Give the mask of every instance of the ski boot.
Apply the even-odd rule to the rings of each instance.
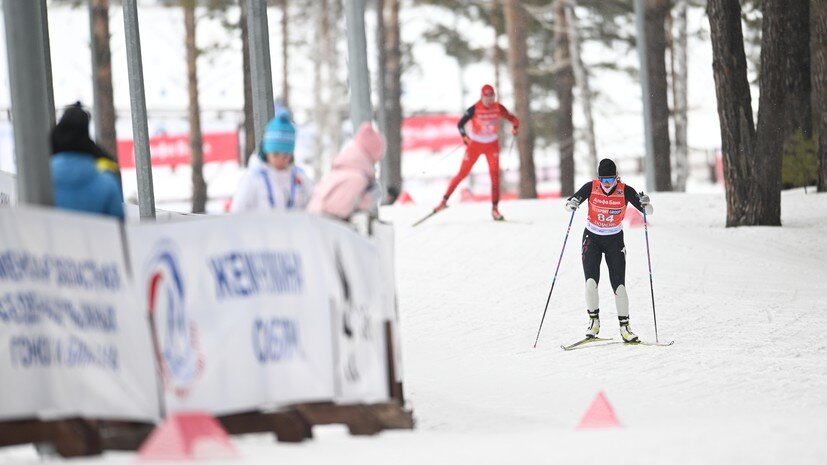
[[[620,333],[622,338],[625,343],[635,343],[640,341],[637,335],[633,333],[629,326],[629,317],[618,317],[620,324]]]
[[[503,215],[499,212],[497,207],[493,207],[491,213],[492,214],[492,218],[496,221],[504,221],[505,219]]]
[[[599,313],[599,309],[592,311],[587,311],[589,315],[590,319],[589,326],[585,334],[586,338],[595,338],[599,334],[600,326]]]

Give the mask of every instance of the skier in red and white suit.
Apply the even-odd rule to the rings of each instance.
[[[638,338],[629,327],[629,307],[625,284],[626,251],[624,239],[622,222],[629,202],[638,210],[652,215],[653,209],[648,195],[636,192],[634,188],[623,183],[618,176],[616,166],[612,160],[604,159],[599,162],[598,178],[583,185],[566,203],[566,211],[575,211],[583,201],[588,201],[588,216],[582,244],[582,260],[586,284],[586,305],[590,320],[586,337],[597,337],[600,329],[598,292],[597,287],[600,276],[600,264],[605,254],[611,285],[614,293],[621,334],[624,342],[637,342]]]
[[[512,133],[515,137],[518,133],[519,120],[502,105],[495,101],[495,91],[491,85],[484,85],[481,90],[481,99],[468,109],[458,123],[458,129],[467,148],[459,172],[451,181],[440,204],[434,208],[434,213],[446,208],[448,199],[461,181],[468,175],[480,155],[484,154],[488,163],[491,182],[492,202],[492,216],[494,220],[504,220],[503,215],[498,211],[499,193],[499,147],[498,134],[501,118],[508,119],[512,125]],[[471,122],[470,130],[466,132],[466,125]]]

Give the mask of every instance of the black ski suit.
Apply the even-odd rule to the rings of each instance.
[[[599,284],[601,257],[606,255],[606,260],[609,271],[609,276],[613,291],[616,292],[618,287],[625,284],[626,251],[624,241],[624,235],[622,230],[616,234],[604,235],[596,234],[584,228],[582,244],[582,261],[586,281],[593,279]],[[634,188],[625,185],[624,193],[626,204],[630,203],[639,211],[643,212],[639,197]],[[577,198],[581,205],[589,199],[592,189],[592,182],[587,182],[570,198]],[[616,184],[606,195],[611,195],[618,188]]]

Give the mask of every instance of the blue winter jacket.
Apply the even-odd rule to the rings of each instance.
[[[114,176],[100,172],[96,167],[95,159],[90,155],[73,152],[60,152],[51,157],[51,170],[56,208],[109,215],[124,220],[124,213],[122,195],[120,187]]]

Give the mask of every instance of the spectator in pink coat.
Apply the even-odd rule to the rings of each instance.
[[[383,157],[385,149],[385,140],[373,127],[370,123],[362,123],[352,141],[346,145],[333,161],[332,169],[321,181],[315,190],[308,206],[308,211],[325,214],[347,220],[357,211],[374,212],[381,197],[381,189],[375,178],[375,164]]]

